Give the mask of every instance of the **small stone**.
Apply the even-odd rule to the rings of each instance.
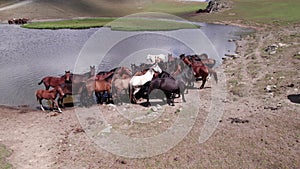
[[[276,54],[276,51],[273,51],[269,52],[270,55],[272,55]]]
[[[158,110],[156,107],[152,106],[151,109],[154,113],[155,112]]]

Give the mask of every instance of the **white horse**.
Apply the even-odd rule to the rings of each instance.
[[[144,75],[138,76],[133,76],[130,81],[129,84],[129,95],[131,102],[136,103],[136,101],[134,97],[134,94],[139,91],[140,87],[146,83],[146,82],[151,81],[155,72],[153,68],[151,67]]]
[[[162,62],[166,62],[167,60],[167,56],[163,54],[155,55],[148,54],[146,58],[146,60],[153,64],[156,63]]]

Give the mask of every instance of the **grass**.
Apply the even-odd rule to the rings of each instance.
[[[4,145],[0,144],[0,169],[7,169],[12,168],[12,165],[6,162],[5,158],[9,156],[10,156],[11,153]]]
[[[299,23],[300,19],[300,0],[232,0],[234,4],[232,9],[225,11],[221,13],[217,13],[209,15],[199,15],[189,18],[196,21],[205,21],[209,22],[222,21],[234,21],[239,20],[243,23],[248,24],[258,23],[259,24],[276,25],[281,26],[279,25],[284,25],[296,23]]]
[[[82,19],[66,20],[47,22],[36,22],[23,25],[22,27],[26,28],[37,29],[68,29],[66,28],[73,29],[82,29],[96,27],[103,27],[101,26],[111,27],[112,30],[135,31],[156,31],[167,30],[186,29],[199,28],[193,24],[173,21],[159,20],[152,19],[132,18],[124,18],[120,19],[110,18],[90,18],[88,19]]]
[[[81,19],[65,20],[56,21],[42,22],[36,22],[25,24],[22,26],[23,28],[40,29],[65,29],[69,28],[76,29],[82,29],[96,27],[101,27],[105,25],[114,20],[116,19],[114,18],[89,18],[85,19]]]
[[[200,8],[204,8],[207,4],[202,2],[186,2],[171,0],[165,0],[139,1],[128,0],[120,1],[105,1],[101,2],[93,0],[81,1],[77,3],[62,2],[61,4],[56,1],[44,1],[52,7],[54,6],[57,8],[51,10],[59,12],[62,11],[66,11],[66,13],[71,14],[65,17],[73,17],[74,18],[83,16],[91,18],[87,19],[67,19],[58,21],[36,22],[31,23],[21,26],[25,28],[40,29],[64,29],[68,28],[73,29],[82,29],[95,27],[110,26],[115,30],[127,30],[131,31],[136,30],[170,30],[190,28],[196,28],[196,26],[189,24],[170,22],[172,21],[152,21],[139,19],[131,20],[126,20],[128,23],[123,22],[124,21],[122,18],[122,22],[115,22],[113,24],[109,23],[120,17],[142,12],[152,12],[165,13],[173,15],[180,16],[196,11]],[[51,11],[50,8],[46,10]],[[63,15],[61,18],[65,18]],[[47,15],[51,15],[50,13]]]

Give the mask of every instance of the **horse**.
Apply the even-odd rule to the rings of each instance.
[[[97,99],[97,103],[100,104],[101,104],[105,101],[107,103],[111,102],[110,101],[111,95],[111,83],[105,80],[106,79],[100,80],[96,80],[92,78],[91,78],[87,80],[86,83],[83,88],[83,93],[84,97],[86,97],[89,101],[90,99],[91,101],[93,92],[95,92],[95,95]],[[89,103],[87,102],[85,102],[85,105],[89,105]]]
[[[85,82],[79,82],[77,83],[65,83],[61,85],[57,86],[57,88],[59,88],[63,91],[64,95],[63,97],[58,98],[58,102],[59,106],[64,107],[63,99],[67,96],[70,95],[76,95],[80,94],[80,103],[83,104],[84,104],[85,101],[82,95],[83,89],[84,85],[85,87]]]
[[[131,78],[129,82],[129,96],[130,100],[132,103],[136,103],[136,99],[134,97],[134,93],[135,93],[139,90],[134,91],[134,87],[135,88],[139,87],[143,85],[147,82],[151,80],[152,80],[153,76],[155,72],[153,68],[150,68],[145,74],[140,76],[136,76],[136,75]]]
[[[95,76],[95,66],[90,66],[90,71],[83,74],[71,74],[71,79],[72,83],[77,83],[84,82],[88,79]]]
[[[175,79],[168,77],[165,78],[156,78],[145,84],[146,86],[149,85],[149,87],[147,93],[147,105],[150,105],[149,98],[150,93],[155,89],[159,89],[163,91],[165,94],[167,99],[167,103],[172,106],[174,106],[174,98],[179,98],[181,94],[183,102],[186,102],[184,95],[185,85],[184,83],[181,83],[181,81],[176,81]],[[177,93],[177,97],[176,95]]]
[[[50,87],[56,88],[54,87],[61,85],[65,83],[70,83],[71,81],[71,75],[70,71],[65,71],[65,75],[61,76],[62,77],[58,77],[48,76],[43,78],[38,84],[38,85],[42,85],[40,84],[44,83],[46,90],[49,90]]]
[[[38,102],[40,103],[40,107],[42,111],[46,111],[45,110],[43,106],[42,101],[44,99],[52,101],[52,106],[54,109],[54,103],[58,109],[58,110],[61,114],[62,112],[58,104],[55,100],[58,94],[60,95],[60,98],[64,96],[65,95],[61,89],[61,88],[56,87],[56,88],[49,90],[40,89],[35,92],[36,97]]]
[[[208,58],[208,55],[205,53],[198,55],[194,55],[188,56],[186,56],[191,58],[190,61],[193,57],[196,61],[200,61],[204,64],[210,68],[213,68],[216,63],[216,60],[214,59]]]
[[[113,78],[112,83],[113,100],[117,102],[121,102],[121,97],[122,91],[126,90],[125,91],[125,95],[127,93],[129,85],[129,83],[131,79],[131,70],[129,68],[125,67],[122,67],[117,70],[116,71]]]
[[[185,64],[186,64],[193,69],[194,75],[196,78],[201,77],[202,79],[202,83],[200,87],[200,89],[203,89],[205,84],[207,80],[207,78],[209,74],[209,70],[211,71],[214,77],[216,82],[217,82],[217,76],[216,72],[211,69],[210,69],[201,62],[197,61],[197,62],[195,61],[191,62],[188,57],[187,57],[183,54],[181,55],[180,56],[180,57]]]
[[[148,54],[146,58],[146,60],[150,62],[152,64],[162,62],[166,62],[167,60],[166,54],[165,56],[164,54],[154,55]]]
[[[107,72],[100,72],[96,75],[95,80],[102,80],[106,79],[107,81],[112,79],[113,76],[115,72],[118,68],[114,68],[116,69],[113,69]]]

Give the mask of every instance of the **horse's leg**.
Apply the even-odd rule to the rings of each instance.
[[[98,95],[99,93],[99,104],[103,104],[103,92],[99,92]]]
[[[203,77],[202,82],[202,86],[201,84],[200,89],[203,89],[206,82],[206,77],[204,78],[203,76],[202,79]]]
[[[97,104],[100,104],[100,98],[101,100],[100,92],[97,92],[95,91],[96,100]]]
[[[39,100],[41,110],[44,111],[45,111],[45,110],[42,103],[42,99],[39,98],[38,100]]]
[[[57,106],[58,110],[59,113],[63,113],[62,112],[58,104],[55,100],[56,99],[51,99],[54,105],[55,104]]]

